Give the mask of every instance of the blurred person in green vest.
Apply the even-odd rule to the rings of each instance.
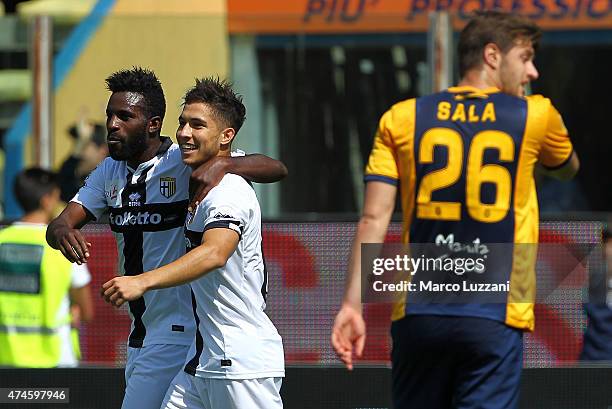
[[[86,265],[71,264],[59,251],[53,249],[46,243],[45,236],[47,225],[53,217],[60,198],[60,192],[57,174],[38,168],[31,168],[18,173],[14,183],[14,193],[25,214],[20,220],[0,231],[0,366],[23,367],[68,367],[77,365],[80,352],[75,328],[82,322],[89,322],[93,316],[93,304],[89,285],[91,277]]]

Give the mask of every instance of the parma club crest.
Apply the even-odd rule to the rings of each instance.
[[[176,190],[176,178],[172,177],[163,177],[161,178],[160,179],[160,192],[164,197],[169,198],[175,194]]]

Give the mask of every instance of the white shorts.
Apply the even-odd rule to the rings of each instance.
[[[126,386],[122,409],[144,409],[159,408],[166,392],[177,373],[183,369],[190,346],[184,345],[156,344],[138,348],[128,348],[125,376]]]
[[[176,376],[166,394],[161,409],[282,409],[283,405],[280,395],[282,378],[230,379],[216,379],[197,377],[182,371]]]

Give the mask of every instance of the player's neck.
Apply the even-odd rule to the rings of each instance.
[[[41,209],[25,214],[19,221],[26,223],[44,224],[48,224],[50,222],[50,218],[47,212]]]
[[[132,160],[128,160],[127,163],[132,169],[136,169],[141,163],[145,163],[154,158],[157,154],[160,148],[162,142],[160,137],[157,137],[147,146],[146,150],[141,153],[136,159]]]
[[[480,70],[471,70],[467,72],[458,84],[458,86],[468,86],[473,87],[479,89],[485,89],[494,87],[499,89],[498,81],[495,80],[495,76],[488,72],[484,69]]]

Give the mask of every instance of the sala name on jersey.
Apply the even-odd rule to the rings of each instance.
[[[438,104],[437,119],[442,121],[447,120],[463,122],[495,122],[496,120],[495,106],[492,102],[488,102],[483,108],[479,107],[479,108],[474,104],[467,104],[459,102],[454,106],[449,101],[443,101]]]

